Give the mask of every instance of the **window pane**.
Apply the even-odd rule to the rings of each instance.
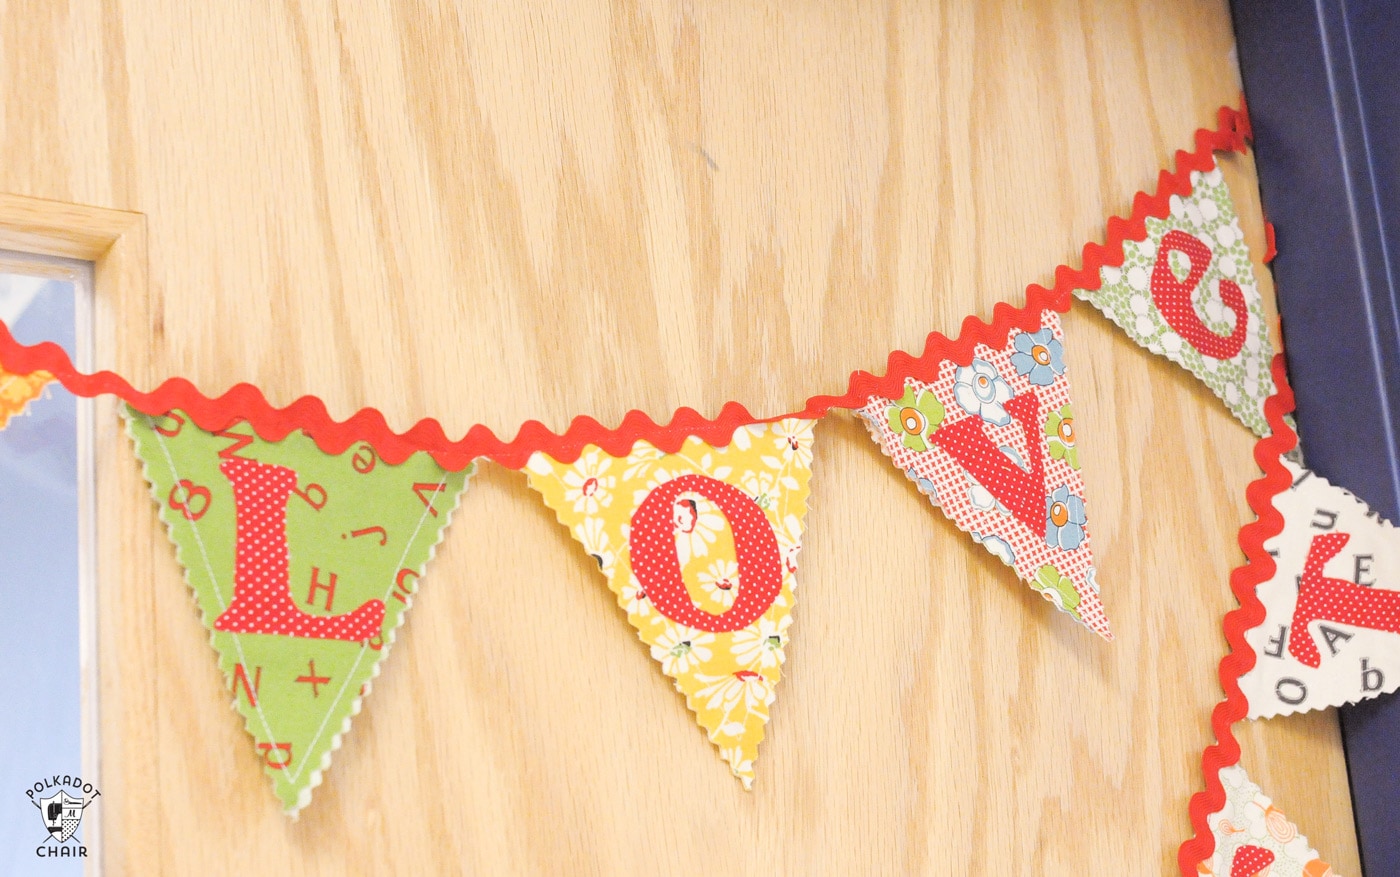
[[[39,860],[36,849],[55,846],[34,803],[59,789],[25,794],[51,775],[82,774],[82,712],[80,696],[79,533],[79,402],[56,382],[41,383],[36,377],[8,373],[0,362],[0,553],[0,705],[0,750],[8,754],[0,763],[0,873],[26,873],[81,874],[81,858]],[[0,272],[0,316],[20,342],[56,341],[76,358],[84,284],[71,279]],[[75,847],[83,835],[82,829],[65,846]]]

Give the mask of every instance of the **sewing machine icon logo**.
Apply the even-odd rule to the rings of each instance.
[[[40,798],[36,805],[40,810],[42,819],[51,839],[61,844],[67,842],[79,828],[85,808],[92,802],[81,797],[73,797],[62,790],[54,795],[46,798]]]

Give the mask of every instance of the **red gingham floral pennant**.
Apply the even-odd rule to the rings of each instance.
[[[1063,337],[1057,313],[1045,309],[1036,328],[1011,328],[997,347],[979,343],[967,360],[945,359],[935,365],[926,378],[906,378],[901,396],[872,396],[858,412],[883,451],[955,523],[1005,563],[1050,602],[1107,639],[1112,638],[1096,582]]]

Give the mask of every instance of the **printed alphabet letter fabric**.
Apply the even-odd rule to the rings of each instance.
[[[1014,570],[1047,600],[1105,638],[1112,638],[1096,583],[1062,333],[1057,314],[1046,309],[1037,330],[1028,332],[1013,328],[999,350],[979,343],[970,364],[942,361],[932,382],[907,379],[900,399],[873,396],[858,412],[882,450],[951,520]]]
[[[332,457],[321,452],[307,435],[296,433],[277,443],[261,441],[245,423],[214,434],[199,429],[177,410],[156,419],[128,408],[128,427],[162,518],[165,522],[240,714],[285,810],[292,815],[306,805],[376,676],[474,468],[448,473],[421,452],[396,467],[381,461],[367,443]]]
[[[1283,532],[1264,544],[1278,564],[1273,578],[1257,587],[1256,595],[1267,611],[1264,622],[1245,634],[1256,655],[1256,666],[1238,680],[1248,701],[1250,718],[1263,718],[1347,704],[1400,689],[1400,533],[1353,495],[1287,460],[1280,460],[1293,477],[1292,486],[1272,498],[1274,507],[1285,518]]]
[[[1269,366],[1273,351],[1249,255],[1233,203],[1218,166],[1208,172],[1191,172],[1192,191],[1187,195],[1170,197],[1171,213],[1163,219],[1146,218],[1146,238],[1123,243],[1124,261],[1120,267],[1105,267],[1100,271],[1101,286],[1096,290],[1074,290],[1075,295],[1092,303],[1142,346],[1189,369],[1225,402],[1235,416],[1261,437],[1269,434],[1262,403],[1275,392]]]
[[[572,463],[561,463],[539,451],[527,464],[529,482],[600,567],[628,620],[692,710],[734,775],[751,789],[754,763],[776,693],[792,618],[796,568],[811,473],[814,420],[792,419],[737,428],[729,445],[716,448],[690,437],[676,453],[666,454],[644,440],[636,443],[627,458],[616,458],[591,445]]]
[[[1215,852],[1209,862],[1200,863],[1197,870],[1202,877],[1336,877],[1331,868],[1310,845],[1297,828],[1248,777],[1243,769],[1237,765],[1220,769],[1219,775],[1226,792],[1226,802],[1223,810],[1208,817],[1208,823],[1215,837]]]

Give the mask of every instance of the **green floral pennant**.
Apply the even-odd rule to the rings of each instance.
[[[384,463],[367,443],[334,457],[321,452],[309,437],[296,433],[277,443],[260,440],[245,423],[214,434],[198,429],[178,410],[156,419],[128,408],[128,429],[194,596],[239,713],[286,812],[292,815],[307,804],[377,673],[474,468],[448,473],[422,452],[397,466]]]

